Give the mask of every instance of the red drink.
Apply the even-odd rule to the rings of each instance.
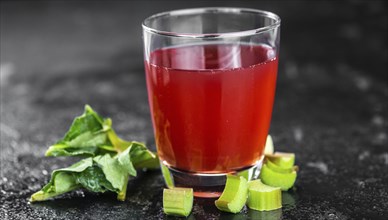
[[[213,45],[196,45],[163,49],[152,52],[146,65],[146,73],[148,93],[158,153],[162,161],[166,161],[169,166],[184,171],[206,173],[222,173],[234,171],[249,167],[255,164],[262,154],[270,123],[277,72],[278,60],[274,49],[264,45],[248,45],[217,44]]]

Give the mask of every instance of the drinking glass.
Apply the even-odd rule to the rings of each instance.
[[[243,175],[249,180],[257,177],[262,159],[266,139],[270,125],[277,76],[280,32],[280,18],[273,13],[261,10],[241,8],[221,8],[201,8],[177,10],[156,14],[144,20],[143,25],[144,55],[148,96],[153,125],[155,140],[164,178],[168,187],[180,186],[193,188],[196,196],[203,197],[214,197],[219,196],[224,187],[227,174]]]

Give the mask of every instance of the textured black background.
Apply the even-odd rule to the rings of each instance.
[[[295,152],[300,170],[295,190],[283,194],[284,202],[282,211],[262,213],[245,209],[238,215],[223,214],[215,208],[212,200],[196,199],[191,219],[388,219],[388,135],[387,16],[386,3],[382,1],[356,1],[349,1],[172,1],[119,1],[103,2],[99,1],[1,2],[0,56],[1,66],[1,168],[0,191],[0,219],[144,219],[171,218],[164,215],[161,208],[163,182],[159,171],[140,172],[138,178],[130,181],[126,202],[118,202],[113,194],[98,195],[84,191],[70,193],[53,201],[31,204],[26,203],[29,196],[48,181],[52,170],[69,165],[72,161],[67,158],[44,158],[45,149],[63,135],[74,117],[82,113],[84,104],[88,103],[103,115],[112,117],[115,129],[124,138],[146,142],[151,148],[155,149],[147,99],[142,57],[141,22],[145,17],[157,12],[180,8],[211,6],[235,6],[257,8],[276,12],[282,19],[280,68],[271,130],[277,150]]]

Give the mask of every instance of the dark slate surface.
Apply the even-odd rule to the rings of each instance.
[[[81,191],[70,193],[53,201],[31,204],[26,201],[30,195],[48,181],[52,170],[68,165],[74,161],[64,158],[45,158],[43,154],[47,146],[62,136],[70,124],[73,117],[81,113],[85,103],[89,103],[102,114],[113,118],[114,127],[123,138],[146,142],[151,148],[155,149],[147,101],[142,58],[142,48],[140,23],[143,18],[156,12],[178,8],[206,6],[232,6],[253,7],[273,11],[282,17],[281,57],[276,100],[271,128],[277,150],[295,152],[300,170],[295,190],[283,194],[285,207],[280,211],[264,213],[244,209],[239,215],[230,215],[219,212],[213,205],[213,200],[196,199],[191,219],[388,219],[388,129],[387,27],[387,10],[385,1],[350,1],[339,3],[332,1],[304,1],[240,2],[222,1],[209,3],[204,1],[172,2],[75,2],[67,3],[59,1],[31,3],[18,1],[10,2],[1,1],[1,160],[0,199],[0,219],[174,219],[164,215],[161,208],[163,181],[160,173],[156,171],[141,172],[137,178],[129,182],[126,202],[118,202],[113,194],[97,194]]]

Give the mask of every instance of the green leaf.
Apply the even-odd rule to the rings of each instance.
[[[109,154],[105,154],[105,155],[93,158],[94,162],[100,167],[106,178],[112,185],[115,189],[121,190],[128,179],[129,174],[126,170],[122,164],[121,165],[117,159],[118,158],[112,158]]]
[[[156,156],[141,143],[133,142],[125,151],[114,156],[107,154],[87,158],[80,161],[67,168],[55,170],[52,174],[51,181],[38,192],[32,195],[30,201],[32,202],[45,200],[81,187],[94,192],[102,192],[111,191],[117,193],[119,200],[125,200],[128,181],[130,176],[136,176],[135,164],[141,164],[145,161],[156,158]]]
[[[56,196],[82,187],[93,192],[103,192],[110,191],[118,193],[122,190],[124,183],[120,186],[114,186],[113,184],[117,183],[117,179],[124,179],[128,180],[128,174],[120,167],[114,168],[106,173],[112,177],[112,173],[116,174],[115,178],[109,179],[107,175],[95,160],[102,157],[100,155],[95,158],[88,158],[80,161],[67,168],[55,170],[52,175],[50,182],[39,191],[31,196],[31,202],[46,200]],[[107,154],[103,156],[106,160],[105,163],[111,164],[118,161]],[[112,166],[108,166],[108,168],[112,168]]]
[[[106,153],[110,153],[114,154],[117,153],[108,136],[108,133],[111,129],[111,120],[109,119],[104,120],[101,116],[96,113],[90,106],[86,105],[84,113],[80,116],[75,118],[73,122],[65,136],[55,144],[49,147],[45,155],[48,156],[90,156],[101,155]]]
[[[64,193],[74,190],[82,186],[82,185],[78,183],[72,173],[77,173],[81,172],[85,170],[89,167],[93,165],[93,161],[91,157],[78,162],[67,168],[60,169],[53,171],[51,178],[48,184],[47,184],[39,191],[33,194],[30,199],[31,202],[39,201],[43,201]]]
[[[74,173],[73,175],[78,183],[82,185],[85,188],[89,190],[94,192],[98,192],[113,191],[113,192],[117,191],[112,185],[106,178],[103,172],[100,167],[96,166],[91,166],[84,170],[83,172],[79,173]]]
[[[159,160],[155,153],[152,152],[148,150],[144,143],[137,142],[133,141],[130,147],[131,160],[135,168],[155,168],[157,163],[159,166]]]
[[[133,163],[136,168],[157,168],[159,165],[159,159],[152,153],[147,153],[147,149],[143,143],[127,141],[120,138],[112,128],[112,122],[110,118],[104,119],[99,115],[88,105],[86,105],[84,113],[80,116],[76,117],[65,136],[55,144],[49,147],[45,155],[48,156],[95,156],[109,154],[113,156],[122,152],[123,152],[132,145],[132,154],[134,159]]]
[[[152,152],[155,156],[156,157],[151,157],[147,159],[145,159],[141,162],[135,164],[135,168],[139,168],[152,169],[160,169],[160,162],[159,157],[158,157],[156,152]]]
[[[61,156],[92,156],[104,154],[108,153],[112,154],[116,154],[117,152],[110,146],[89,147],[81,147],[83,148],[75,147],[69,147],[68,145],[64,145],[58,144],[60,145],[56,145],[50,146],[50,147],[46,152],[46,156],[56,156],[54,157]]]
[[[60,169],[53,171],[50,182],[44,186],[41,190],[31,196],[31,201],[40,201],[45,200],[78,188],[84,188],[94,192],[104,192],[109,191],[116,192],[119,200],[125,200],[127,187],[129,177],[137,175],[136,169],[141,168],[155,168],[159,166],[159,159],[153,152],[149,151],[143,143],[126,141],[118,137],[112,127],[112,122],[110,118],[104,119],[93,110],[90,106],[86,105],[84,113],[80,116],[75,118],[70,128],[63,138],[49,148],[46,152],[46,156],[89,156],[88,158],[80,161],[67,168]]]
[[[142,168],[141,166],[144,162],[152,160],[157,160],[157,157],[150,151],[146,148],[144,144],[137,142],[132,142],[127,149],[123,152],[119,154],[113,159],[110,155],[98,156],[94,159],[99,165],[102,169],[106,176],[106,177],[112,184],[115,188],[119,189],[118,197],[117,198],[122,201],[125,200],[128,180],[129,176],[136,176],[137,174],[135,167],[138,168]]]
[[[132,142],[123,140],[124,139],[119,138],[113,129],[110,129],[107,133],[108,137],[114,148],[117,152],[122,152],[130,146]],[[104,122],[107,124],[111,126],[111,119],[108,119]]]
[[[85,108],[84,114],[76,118],[75,119],[72,124],[70,129],[69,130],[65,135],[63,139],[65,141],[70,141],[76,138],[80,135],[88,131],[93,132],[101,131],[103,128],[103,118],[96,113],[89,105],[86,105]]]

